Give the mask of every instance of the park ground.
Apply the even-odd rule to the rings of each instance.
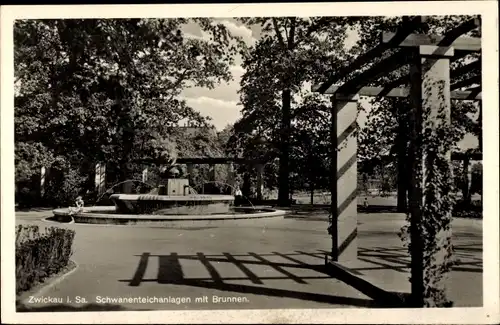
[[[38,292],[30,304],[29,297],[24,302],[24,308],[41,311],[72,310],[116,310],[256,308],[342,308],[383,307],[383,302],[368,296],[325,271],[324,258],[330,247],[330,238],[327,233],[327,213],[318,211],[305,214],[277,218],[196,224],[191,222],[175,228],[156,226],[125,226],[70,224],[58,225],[76,230],[73,260],[79,265],[72,273]],[[397,234],[405,222],[405,215],[395,213],[359,213],[358,218],[358,262],[347,265],[352,271],[387,291],[406,293],[410,291],[408,263],[410,259]],[[453,222],[453,240],[458,264],[454,267],[449,280],[449,298],[459,307],[482,306],[482,220],[456,218]],[[16,213],[16,223],[51,226],[40,219],[51,214],[50,209]],[[120,298],[138,298],[143,297],[165,298],[170,301],[143,303],[116,300]],[[64,303],[53,304],[40,302],[39,298],[62,298]],[[176,304],[176,299],[184,299],[184,303]]]

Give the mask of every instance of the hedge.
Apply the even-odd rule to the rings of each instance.
[[[32,225],[18,225],[16,228],[16,294],[22,293],[30,289],[48,277],[59,272],[68,265],[73,252],[72,247],[75,234],[75,230],[53,227],[45,228],[45,232],[41,232],[38,226]]]

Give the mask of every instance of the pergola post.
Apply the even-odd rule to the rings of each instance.
[[[438,193],[431,175],[436,168],[450,168],[451,155],[446,146],[437,146],[427,142],[425,137],[436,133],[450,125],[450,58],[453,54],[453,48],[430,46],[421,46],[415,51],[414,60],[410,66],[412,116],[410,131],[411,145],[409,161],[411,162],[410,215],[411,259],[411,301],[412,307],[421,307],[434,304],[425,294],[425,279],[431,277],[439,282],[432,287],[443,287],[446,280],[446,274],[440,274],[437,278],[431,267],[447,259],[447,245],[451,240],[451,231],[439,230],[435,235],[426,233],[424,229],[430,226],[436,226],[435,215],[427,208],[436,195],[448,195],[452,193]],[[440,155],[447,157],[447,166],[436,166],[436,158]],[[443,218],[451,220],[451,211],[444,213]],[[437,173],[444,172],[440,169]]]
[[[45,185],[47,177],[47,170],[45,166],[42,166],[40,170],[40,197],[43,198],[45,194]]]
[[[357,102],[360,97],[356,95],[348,96],[340,94],[336,94],[332,96],[331,127],[331,152],[330,181],[332,222],[331,226],[332,248],[331,256],[334,261],[346,262],[357,259],[357,138],[355,134],[357,117]]]
[[[97,163],[95,166],[95,189],[98,196],[103,194],[105,190],[106,174],[106,167],[105,163]]]

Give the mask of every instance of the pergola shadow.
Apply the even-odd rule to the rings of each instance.
[[[153,255],[149,253],[142,253],[139,263],[132,279],[118,281],[128,283],[129,286],[136,287],[144,283],[151,282],[162,284],[186,286],[197,288],[213,289],[219,291],[282,298],[289,298],[317,302],[325,304],[374,308],[401,307],[390,301],[355,298],[337,295],[278,288],[272,287],[274,281],[289,281],[293,283],[303,285],[306,290],[311,281],[320,279],[331,280],[337,280],[324,264],[324,253],[320,251],[311,252],[297,251],[291,253],[283,253],[275,252],[260,254],[252,252],[245,254],[237,254],[223,253],[215,255],[200,253],[192,255],[181,255],[175,252],[164,255]],[[208,271],[209,277],[186,277],[181,261],[196,261]],[[218,269],[219,263],[230,264],[238,269],[242,275],[222,277]],[[143,278],[151,258],[158,258],[158,269],[156,278]],[[281,275],[258,275],[251,269],[252,265],[276,271]],[[309,264],[302,261],[301,257],[318,259],[316,263]],[[308,270],[310,275],[298,275],[297,270]],[[280,258],[283,262],[271,261],[275,258]],[[342,282],[342,286],[348,285]]]
[[[374,266],[362,267],[357,267],[350,270],[353,272],[358,272],[376,270],[393,270],[397,272],[410,274],[410,264],[411,260],[407,248],[394,246],[386,247],[379,247],[375,246],[370,248],[358,247],[358,260],[364,262],[372,264]],[[483,273],[483,262],[481,257],[476,256],[478,252],[482,251],[482,244],[461,244],[459,245],[454,245],[454,256],[457,260],[452,268],[453,271],[479,273]],[[325,254],[329,252],[321,250]]]

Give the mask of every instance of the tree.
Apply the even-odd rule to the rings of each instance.
[[[483,175],[482,171],[483,167],[481,162],[476,162],[478,163],[473,164],[471,170],[471,180],[470,193],[473,194],[477,193],[478,194],[482,195],[483,191],[482,192],[483,184]]]
[[[245,56],[243,65],[246,70],[241,82],[241,101],[243,105],[243,123],[246,127],[261,133],[270,133],[273,139],[279,139],[275,143],[275,149],[279,156],[279,184],[278,199],[280,204],[289,205],[288,201],[290,189],[289,182],[292,128],[292,121],[296,118],[293,113],[296,103],[296,96],[303,87],[305,82],[316,79],[337,64],[343,59],[343,42],[345,38],[346,27],[343,23],[344,18],[334,17],[302,18],[295,17],[285,18],[246,18],[240,19],[247,25],[260,25],[263,35],[254,47],[250,48]]]
[[[180,96],[182,89],[192,86],[213,87],[221,81],[227,81],[232,77],[228,67],[233,63],[233,57],[241,40],[232,36],[224,26],[209,19],[135,19],[31,20],[17,21],[14,30],[17,93],[15,100],[16,176],[20,179],[27,176],[26,170],[34,170],[43,165],[49,166],[57,159],[64,161],[61,168],[66,171],[77,166],[89,169],[95,161],[106,161],[116,173],[116,178],[122,180],[130,177],[139,166],[129,163],[138,159],[168,155],[165,145],[175,141],[174,131],[180,120],[189,120],[201,125],[208,124],[206,120],[186,104]],[[193,21],[213,37],[208,41],[185,38],[179,28],[189,21]]]

